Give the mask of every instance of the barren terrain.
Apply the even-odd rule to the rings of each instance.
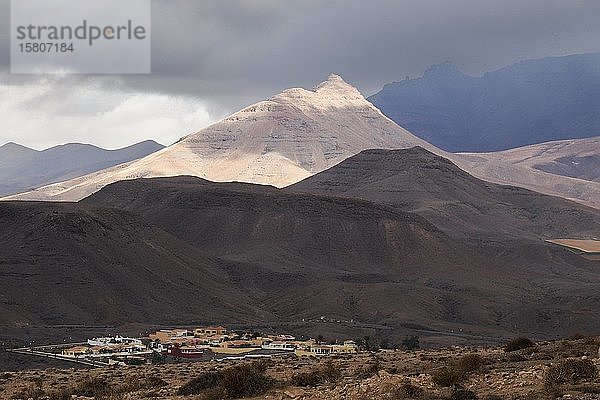
[[[443,349],[408,351],[388,351],[321,358],[297,358],[293,356],[266,361],[266,371],[256,376],[261,379],[268,377],[265,385],[257,385],[257,392],[244,397],[259,399],[357,399],[557,399],[600,399],[600,379],[597,374],[599,341],[597,337],[574,337],[568,340],[538,343],[533,346],[508,352],[503,347],[456,347]],[[0,396],[4,399],[28,398],[43,399],[83,398],[108,399],[214,399],[231,397],[212,384],[203,384],[208,388],[200,389],[189,382],[198,382],[212,373],[227,375],[225,371],[241,372],[236,379],[245,380],[247,389],[256,381],[241,373],[253,373],[248,361],[227,361],[229,362],[178,363],[94,369],[44,369],[0,374]],[[235,383],[229,382],[228,390],[234,390]]]

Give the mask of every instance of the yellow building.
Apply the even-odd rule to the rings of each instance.
[[[89,347],[85,346],[76,346],[71,348],[63,349],[62,351],[62,355],[70,357],[74,357],[83,356],[87,354],[91,353],[91,351]]]
[[[327,345],[309,344],[298,347],[295,351],[296,356],[322,356],[334,354],[352,354],[357,352],[357,348],[353,341],[347,341],[340,345]]]
[[[225,335],[227,333],[227,329],[225,327],[219,326],[210,326],[208,327],[204,327],[196,328],[194,331],[194,335],[198,337],[203,336],[221,335]]]
[[[147,337],[151,340],[154,341],[158,340],[161,343],[167,343],[178,340],[187,338],[191,335],[187,329],[164,329],[151,334]]]

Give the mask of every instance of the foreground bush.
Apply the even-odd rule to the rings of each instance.
[[[221,372],[220,386],[229,398],[235,398],[255,396],[262,394],[273,386],[273,380],[265,375],[267,367],[266,363],[257,362],[255,363],[235,366],[226,369]]]
[[[88,397],[100,397],[108,395],[114,392],[113,390],[106,380],[102,378],[95,377],[91,377],[84,380],[79,383],[71,392],[72,396],[73,395]]]
[[[39,400],[46,397],[46,393],[37,385],[32,385],[23,389],[19,392],[12,396],[12,399],[28,399]]]
[[[404,338],[401,345],[402,350],[408,350],[406,351],[416,350],[420,348],[419,336],[412,335]]]
[[[478,398],[476,394],[472,391],[467,389],[461,388],[454,388],[450,396],[450,400],[477,400]]]
[[[217,372],[205,372],[190,380],[180,387],[177,393],[179,395],[196,395],[207,389],[215,388],[215,387],[219,386],[221,374]]]
[[[399,387],[392,392],[393,399],[419,399],[424,396],[424,392],[421,388],[414,385],[410,383],[404,383]]]
[[[465,373],[461,370],[457,368],[454,365],[452,366],[443,367],[435,371],[432,375],[432,379],[435,384],[439,386],[446,387],[450,387],[458,384],[464,381],[467,377]]]
[[[262,362],[257,362],[250,364],[237,365],[218,372],[205,372],[185,383],[178,391],[178,395],[192,395],[205,394],[210,391],[210,397],[219,398],[238,398],[255,396],[263,394],[274,385],[274,381],[265,374],[267,368],[267,364]]]
[[[469,354],[460,358],[456,363],[456,368],[464,373],[469,373],[479,371],[483,365],[483,360],[481,356],[477,354]]]
[[[295,386],[310,387],[315,387],[323,384],[336,382],[341,378],[342,374],[339,366],[331,361],[327,361],[323,366],[319,366],[308,372],[296,374],[291,380],[291,384]]]
[[[48,400],[70,400],[72,399],[71,390],[64,388],[62,389],[56,390],[49,393],[48,398]]]
[[[546,374],[545,379],[546,384],[551,385],[557,385],[567,383],[577,383],[583,380],[590,380],[595,378],[598,374],[598,369],[591,360],[568,359],[562,361],[559,363],[550,367]]]
[[[466,380],[470,373],[480,370],[483,365],[483,360],[481,356],[477,354],[468,354],[453,362],[449,365],[435,371],[432,375],[433,382],[438,386],[449,387],[456,385]]]
[[[510,352],[524,349],[534,347],[535,343],[529,339],[524,337],[520,337],[515,339],[514,339],[505,344],[504,349],[505,352]]]
[[[366,379],[371,377],[377,374],[382,368],[380,361],[376,358],[374,361],[367,364],[357,369],[355,374],[357,378],[362,379]]]

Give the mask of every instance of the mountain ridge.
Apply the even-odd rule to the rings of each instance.
[[[324,170],[365,149],[399,149],[419,146],[453,161],[462,169],[479,178],[498,183],[521,186],[543,193],[565,197],[596,207],[600,207],[600,183],[562,176],[522,167],[498,160],[464,154],[454,154],[446,152],[417,137],[395,123],[362,96],[358,90],[333,73],[326,81],[311,90],[293,88],[247,107],[193,134],[186,136],[171,146],[138,160],[20,194],[2,198],[9,200],[77,201],[86,197],[115,181],[148,177],[191,175],[218,182],[239,181],[284,187]]]
[[[447,151],[478,152],[496,151],[556,140],[597,136],[600,132],[600,98],[597,94],[600,87],[600,52],[527,60],[486,73],[479,77],[465,75],[448,63],[432,67],[420,78],[401,81],[386,84],[382,90],[368,99],[392,119],[418,136]]]
[[[314,175],[284,189],[287,191],[358,198],[394,207],[400,210],[419,214],[451,236],[482,237],[488,239],[495,237],[528,237],[537,240],[559,236],[594,236],[600,227],[600,211],[557,197],[552,197],[521,188],[500,185],[481,180],[467,173],[450,160],[418,147],[401,150],[385,150],[379,149],[365,150],[330,169]]]
[[[145,156],[163,148],[163,146],[151,140],[146,140],[123,148],[111,150],[104,149],[94,145],[81,143],[68,143],[51,147],[43,150],[36,150],[11,142],[0,146],[0,196],[12,194],[80,176],[118,164]]]

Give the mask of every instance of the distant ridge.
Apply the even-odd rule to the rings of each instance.
[[[600,224],[600,211],[560,198],[548,196],[528,190],[515,187],[498,185],[478,179],[461,169],[448,159],[436,155],[420,147],[401,150],[366,150],[325,171],[321,172],[285,189],[287,191],[358,198],[392,206],[400,210],[417,213],[450,235],[477,237],[488,239],[502,237],[511,239],[516,237],[545,238],[560,236],[590,237],[597,234]]]
[[[492,161],[508,162],[514,165],[558,175],[596,182],[600,182],[600,135],[592,138],[563,140],[549,142],[517,148],[499,152],[483,153],[472,153],[468,155]]]
[[[72,143],[56,146],[40,151],[36,150],[11,142],[0,146],[0,196],[4,196],[17,193],[80,176],[106,168],[146,156],[165,147],[151,140],[147,140],[124,148],[113,150],[107,150],[90,144]]]
[[[384,114],[419,137],[447,151],[467,151],[472,152],[495,151],[556,140],[586,138],[600,135],[600,53],[590,53],[523,61],[485,74],[481,77],[472,77],[461,72],[449,62],[429,68],[422,77],[386,84],[382,90],[369,98]]]

